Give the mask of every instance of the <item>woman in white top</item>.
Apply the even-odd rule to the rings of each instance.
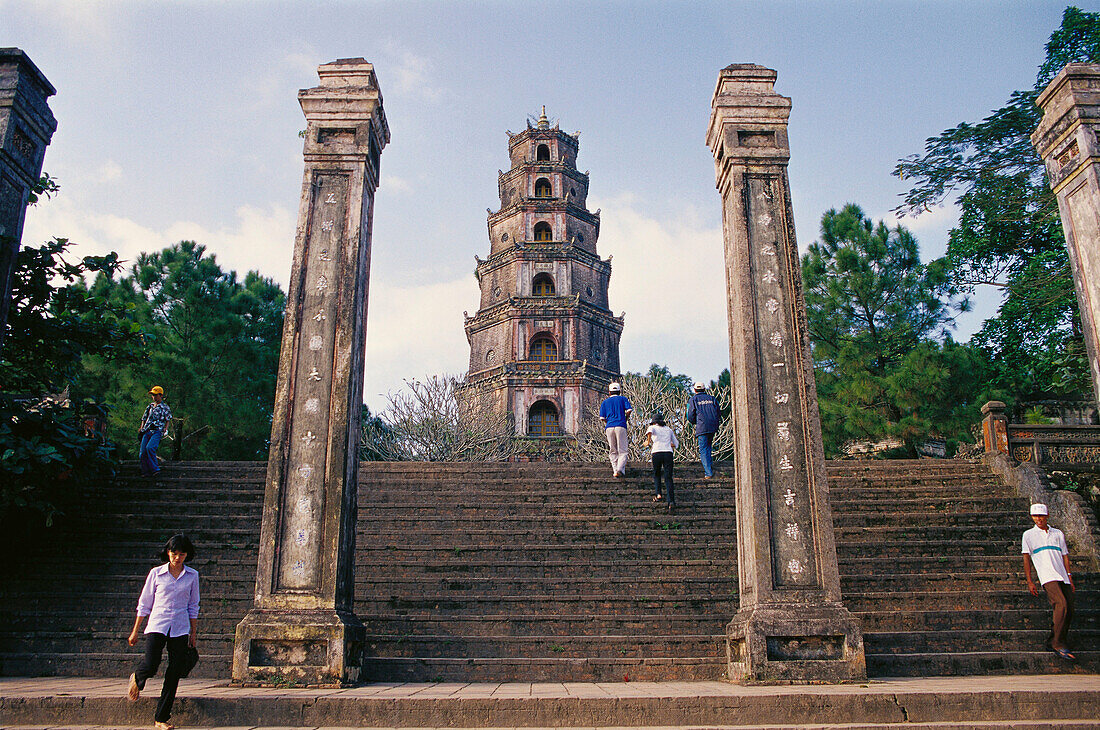
[[[197,619],[199,608],[199,577],[197,571],[184,564],[194,556],[194,547],[186,535],[178,534],[169,539],[159,557],[166,563],[152,569],[147,576],[137,607],[137,615],[128,642],[131,647],[137,643],[142,625],[147,620],[145,654],[130,678],[128,696],[131,701],[136,701],[148,678],[154,676],[159,666],[164,648],[168,648],[168,664],[154,718],[154,727],[158,730],[171,730],[174,726],[168,723],[180,678],[186,671],[188,647],[196,648]]]
[[[671,428],[667,427],[662,415],[658,412],[651,419],[651,425],[648,427],[644,444],[651,447],[655,491],[654,502],[659,502],[665,499],[669,510],[675,508],[675,501],[673,479],[673,450],[679,445],[675,434]],[[662,473],[665,484],[665,494],[663,498],[661,487]]]

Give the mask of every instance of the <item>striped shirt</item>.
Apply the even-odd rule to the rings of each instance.
[[[1036,571],[1039,583],[1044,584],[1055,581],[1060,581],[1067,584],[1071,582],[1065,567],[1063,556],[1069,555],[1064,534],[1060,529],[1049,527],[1045,531],[1036,526],[1024,532],[1022,542],[1022,553],[1029,554]]]

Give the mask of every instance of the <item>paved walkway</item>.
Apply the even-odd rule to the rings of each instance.
[[[352,699],[430,699],[434,698],[467,699],[538,697],[547,698],[603,698],[746,697],[801,695],[871,695],[916,693],[999,692],[1022,690],[1051,692],[1072,691],[1100,692],[1100,674],[1027,675],[915,678],[879,678],[856,684],[824,685],[782,685],[748,686],[719,681],[682,682],[576,683],[375,683],[349,688],[320,689],[232,687],[227,680],[182,679],[178,696],[182,698],[243,698],[254,699],[338,697]],[[42,677],[38,678],[0,677],[0,699],[60,697],[117,698],[126,696],[127,678]],[[148,681],[143,697],[156,697],[160,691],[159,677]]]
[[[273,709],[289,704],[304,707],[332,704],[360,708],[368,705],[405,707],[443,704],[450,710],[446,716],[425,715],[419,728],[453,726],[448,721],[461,719],[453,711],[468,704],[479,708],[477,717],[492,718],[492,708],[503,709],[529,697],[539,703],[597,703],[597,707],[621,705],[685,710],[692,705],[690,697],[705,704],[744,710],[802,706],[812,714],[840,704],[852,708],[870,705],[919,708],[925,717],[920,721],[907,709],[904,720],[932,728],[947,718],[938,713],[961,705],[974,706],[976,697],[999,697],[1016,707],[1037,704],[1047,707],[1089,705],[1083,712],[1049,716],[1043,727],[1060,727],[1071,718],[1091,720],[1097,724],[1072,724],[1065,727],[1100,727],[1100,674],[956,677],[875,679],[861,684],[835,685],[747,686],[718,682],[540,683],[378,683],[343,689],[243,688],[230,686],[226,680],[191,679],[182,681],[179,696],[181,728],[338,728],[358,721],[358,712],[338,718],[346,722],[286,722],[294,715],[260,715],[251,721],[227,717],[223,725],[210,716],[195,715],[190,725],[184,708],[206,705],[235,708],[249,705]],[[123,702],[127,683],[124,678],[0,678],[0,730],[119,728],[152,725],[139,725],[159,693],[159,681],[150,680],[138,706]],[[842,718],[818,716],[813,727],[846,727],[829,722],[882,722],[882,718]],[[50,717],[19,715],[21,705],[58,710],[57,723],[49,723]],[[554,720],[547,716],[544,722],[500,723],[494,727],[551,726]],[[707,724],[697,716],[689,726],[715,728],[736,725],[714,717],[718,724]],[[1026,712],[1013,726],[1028,727],[1039,718]],[[660,723],[638,721],[653,728],[676,722],[675,714]],[[622,715],[617,722],[609,722],[600,728],[624,726]],[[580,721],[570,727],[592,727]],[[266,718],[272,725],[253,724]],[[986,727],[980,720],[969,727]],[[111,724],[87,724],[89,720]],[[125,713],[110,718],[110,712]]]

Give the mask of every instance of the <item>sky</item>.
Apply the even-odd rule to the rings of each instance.
[[[519,131],[542,107],[568,132],[581,131],[578,167],[590,173],[589,209],[601,211],[600,255],[613,257],[609,299],[614,314],[627,314],[620,352],[623,370],[644,371],[654,362],[705,381],[729,367],[720,207],[705,131],[719,69],[732,63],[755,63],[777,70],[776,92],[791,98],[789,174],[800,249],[817,239],[822,213],[852,201],[889,224],[907,184],[891,175],[898,158],[921,152],[926,139],[963,121],[978,121],[1006,102],[1012,91],[1032,87],[1048,36],[1061,22],[1063,3],[943,1],[603,2],[234,1],[120,2],[0,0],[0,45],[22,48],[59,91],[49,102],[59,126],[45,157],[45,170],[61,184],[60,195],[28,211],[23,241],[32,245],[60,236],[76,241],[78,254],[118,253],[128,261],[188,238],[205,246],[225,270],[257,271],[287,287],[302,177],[302,117],[296,91],[318,85],[316,66],[339,58],[362,57],[375,65],[392,137],[382,156],[374,219],[364,398],[376,413],[408,378],[465,373],[469,356],[462,315],[479,307],[473,256],[487,257],[486,209],[498,210],[497,171],[508,167],[506,130]],[[958,211],[948,205],[901,222],[915,233],[926,261],[942,254]],[[956,339],[965,341],[999,305],[996,291],[979,291],[974,312],[959,319]]]

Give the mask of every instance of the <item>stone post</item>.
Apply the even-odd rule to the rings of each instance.
[[[373,65],[360,59],[343,59],[319,66],[320,86],[298,92],[307,123],[304,148],[305,170],[280,358],[257,571],[255,606],[237,628],[233,662],[233,680],[252,684],[278,679],[312,685],[340,685],[358,681],[364,627],[353,614],[353,567],[357,503],[357,479],[373,202],[378,181],[380,154],[390,137]]]
[[[1000,401],[989,401],[980,408],[983,415],[982,427],[984,452],[988,454],[1000,453],[1009,454],[1007,429],[1006,404]]]
[[[30,191],[41,175],[45,150],[58,123],[48,106],[47,99],[57,91],[24,52],[17,48],[0,48],[0,345],[3,340],[10,304],[12,282]]]
[[[717,186],[722,196],[735,444],[737,525],[740,608],[727,628],[729,678],[757,682],[833,682],[863,680],[866,673],[860,622],[842,605],[814,379],[787,171],[789,156],[787,126],[791,100],[774,93],[775,71],[754,64],[734,64],[720,71],[706,140],[715,157]]]
[[[1045,163],[1052,191],[1056,194],[1078,300],[1084,337],[1089,357],[1095,397],[1100,400],[1100,291],[1100,148],[1097,135],[1100,130],[1100,65],[1072,63],[1065,66],[1038,97],[1037,102],[1044,112],[1043,118],[1031,137],[1032,144]]]

